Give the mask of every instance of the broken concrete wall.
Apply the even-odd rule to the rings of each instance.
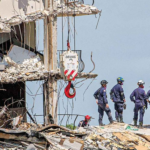
[[[18,64],[22,64],[25,59],[29,59],[34,57],[37,55],[33,52],[20,47],[13,45],[12,45],[7,55],[8,56],[15,62]]]
[[[28,15],[34,12],[38,12],[39,11],[44,10],[44,4],[43,0],[1,0],[0,3],[0,18],[3,19],[7,20],[11,19],[11,18],[19,15],[23,17],[22,18],[26,15]],[[17,23],[17,20],[16,21]]]
[[[63,5],[60,0],[55,1],[56,3],[56,7],[55,9],[49,8],[44,9],[45,1],[46,0],[20,0],[16,1],[14,0],[10,2],[9,0],[1,0],[0,3],[0,32],[7,33],[11,32],[11,26],[18,25],[22,23],[22,22],[26,23],[28,22],[32,22],[38,19],[42,19],[48,16],[52,15],[60,17],[65,16],[72,16],[76,15],[77,16],[88,15],[97,14],[101,12],[97,8],[93,6],[87,5],[82,4],[80,1],[75,1],[75,5],[73,1],[72,1],[66,4],[67,3],[63,3]],[[4,8],[7,6],[7,9]],[[63,10],[62,8],[63,6]]]

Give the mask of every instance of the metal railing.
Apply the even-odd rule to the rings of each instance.
[[[80,50],[71,50],[77,53],[78,57],[79,66],[78,67],[78,72],[82,72],[84,70],[85,66],[85,65],[82,59],[82,51]],[[60,55],[67,50],[57,50],[57,60],[58,64],[57,62],[58,66],[56,67],[60,68]]]

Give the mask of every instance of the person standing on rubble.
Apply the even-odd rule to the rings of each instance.
[[[107,115],[110,122],[111,123],[113,123],[113,119],[112,116],[111,111],[108,104],[106,91],[106,87],[108,83],[106,80],[103,80],[99,83],[101,83],[101,87],[94,93],[94,96],[96,100],[97,105],[98,104],[99,120],[99,125],[102,126],[104,125],[102,121],[103,119],[104,111],[105,111]]]
[[[80,121],[78,125],[78,127],[84,127],[89,126],[89,121],[90,123],[91,117],[88,115],[86,115],[85,118],[85,120]]]
[[[119,122],[123,123],[123,109],[126,109],[126,105],[125,102],[126,102],[123,88],[122,87],[124,80],[122,77],[118,77],[117,80],[117,84],[112,88],[110,92],[110,96],[112,100],[115,104],[114,105],[116,111],[115,113],[115,117],[118,123]]]
[[[148,99],[147,101],[147,96],[144,90],[143,90],[145,82],[144,82],[141,80],[139,80],[137,84],[138,84],[139,87],[132,92],[130,96],[131,102],[132,100],[135,104],[134,111],[134,115],[133,122],[134,120],[134,125],[137,126],[138,112],[140,111],[139,126],[141,129],[143,126],[143,119],[145,111],[146,108],[147,110],[147,103]]]
[[[150,105],[149,96],[150,98],[150,89],[147,93],[147,101]]]

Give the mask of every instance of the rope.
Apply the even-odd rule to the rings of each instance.
[[[62,51],[64,49],[63,42],[64,41],[63,36],[64,29],[63,28],[64,28],[63,25],[63,0],[62,0]]]
[[[74,1],[74,51],[76,49],[75,44],[75,0]]]
[[[70,41],[69,37],[70,33],[70,25],[68,12],[68,4],[69,0],[67,0],[67,13],[68,25],[68,34],[67,45],[69,49],[70,47]]]

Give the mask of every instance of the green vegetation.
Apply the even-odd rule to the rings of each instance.
[[[73,123],[71,124],[67,124],[66,126],[62,125],[60,125],[69,129],[73,130],[77,128],[75,125],[75,128]]]

